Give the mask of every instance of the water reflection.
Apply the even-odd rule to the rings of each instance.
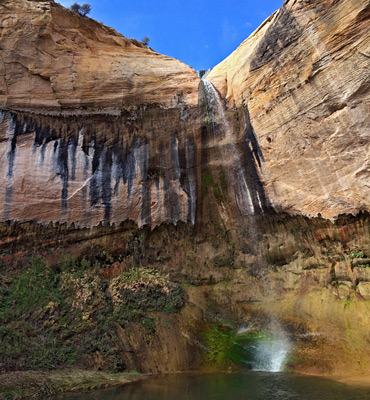
[[[351,386],[324,379],[283,373],[247,372],[246,373],[224,374],[182,374],[148,379],[148,380],[118,388],[102,391],[76,395],[64,396],[59,398],[65,400],[199,400],[305,400],[311,400],[315,399],[326,400],[370,400],[370,388]]]

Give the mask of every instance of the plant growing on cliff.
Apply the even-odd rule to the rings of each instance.
[[[85,16],[89,14],[91,11],[91,5],[87,3],[83,4],[82,6],[77,3],[74,3],[70,8],[70,10],[81,15],[81,16]]]
[[[105,250],[97,249],[90,261],[85,258],[80,259],[73,255],[61,256],[58,263],[42,258],[31,258],[18,270],[11,270],[11,274],[0,273],[0,369],[7,370],[38,369],[45,370],[74,367],[91,367],[96,354],[100,354],[104,360],[103,370],[121,371],[125,369],[118,345],[117,326],[121,325],[126,326],[131,323],[139,324],[146,335],[153,335],[156,330],[156,320],[151,312],[177,313],[183,306],[185,301],[182,286],[171,281],[168,275],[161,274],[157,269],[132,268],[109,278],[103,273],[107,268],[107,260],[110,256]],[[144,241],[144,235],[135,235],[134,241],[137,245]]]
[[[149,42],[150,42],[150,38],[148,36],[144,36],[141,40],[141,42],[144,46],[148,46]]]
[[[139,268],[123,273],[111,281],[108,290],[113,303],[114,315],[123,323],[132,320],[139,320],[143,318],[147,312],[156,311],[161,311],[171,313],[179,311],[184,304],[183,292],[180,285],[169,281],[168,277],[160,275],[157,271],[150,269]]]
[[[360,252],[352,252],[349,254],[349,258],[353,259],[356,258],[364,258],[366,257],[363,251],[358,251]]]
[[[222,173],[220,176],[220,182],[221,186],[214,180],[210,172],[209,171],[205,171],[202,177],[202,195],[205,195],[209,187],[213,189],[213,193],[217,201],[222,201],[224,197],[224,190],[226,190],[226,182],[224,177]]]

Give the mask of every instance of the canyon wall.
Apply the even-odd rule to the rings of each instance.
[[[206,88],[191,68],[176,60],[159,54],[134,40],[128,39],[102,24],[69,11],[51,1],[16,1],[4,1],[1,8],[0,100],[1,114],[0,149],[4,183],[0,190],[1,220],[73,223],[77,226],[93,226],[99,223],[118,223],[130,218],[140,225],[148,224],[154,227],[163,222],[203,220],[202,199],[210,181],[218,196],[217,212],[228,218],[274,210],[311,216],[321,215],[332,219],[343,213],[355,213],[369,208],[369,87],[368,76],[369,8],[366,1],[318,2],[288,1],[255,32],[227,59],[213,69],[208,78],[216,86],[213,99],[207,98]],[[226,112],[220,98],[226,98]]]
[[[291,213],[315,215],[319,212],[327,218],[332,218],[341,213],[355,213],[361,209],[369,209],[370,155],[369,135],[370,129],[369,62],[370,8],[366,0],[324,1],[307,2],[291,0],[284,2],[283,6],[268,19],[228,57],[212,70],[208,78],[226,100],[229,108],[248,107],[252,123],[265,159],[265,171],[263,178],[269,195],[275,206]]]
[[[342,216],[334,223],[321,218],[292,217],[287,215],[261,217],[254,221],[258,229],[251,232],[251,224],[245,223],[242,229],[229,229],[219,220],[210,221],[199,227],[181,222],[176,225],[164,224],[152,230],[147,226],[140,229],[133,221],[116,227],[108,226],[80,229],[64,225],[48,227],[31,223],[1,224],[0,229],[0,296],[2,329],[0,333],[3,351],[0,355],[0,368],[6,370],[35,368],[39,369],[75,367],[108,370],[133,370],[154,373],[237,367],[226,358],[222,364],[214,363],[215,342],[220,341],[219,353],[225,352],[225,333],[245,327],[265,331],[278,322],[293,346],[287,368],[303,373],[342,376],[368,374],[370,370],[368,339],[370,296],[370,226],[368,213],[355,216]],[[126,303],[120,309],[120,299]],[[182,292],[179,304],[176,297]]]
[[[4,327],[0,334],[6,350],[0,359],[0,370],[76,366],[108,370],[136,369],[147,373],[209,368],[204,358],[210,326],[223,330],[248,325],[263,329],[277,317],[296,345],[290,369],[312,374],[369,373],[370,356],[367,350],[368,307],[370,298],[369,151],[369,5],[365,0],[324,1],[289,0],[201,82],[193,69],[140,44],[95,21],[70,12],[52,1],[4,0],[0,6],[0,161],[3,183],[0,188],[0,319]],[[39,360],[41,338],[54,351]],[[21,284],[36,291],[21,292],[29,301],[18,298]],[[7,339],[19,336],[21,351]]]

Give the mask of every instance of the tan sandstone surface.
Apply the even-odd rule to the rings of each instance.
[[[5,111],[0,115],[1,134],[1,169],[4,173],[4,184],[0,190],[3,203],[2,220],[32,220],[44,223],[53,222],[72,222],[80,226],[93,226],[102,221],[119,223],[129,218],[141,224],[156,225],[164,221],[194,220],[194,188],[193,134],[199,126],[188,109],[197,105],[199,80],[192,68],[177,60],[157,53],[133,39],[129,39],[96,21],[71,12],[53,1],[11,0],[0,4],[0,108]],[[188,177],[179,182],[180,173],[172,170],[179,164]],[[184,153],[181,161],[173,159],[178,152]]]
[[[370,201],[370,73],[370,6],[367,0],[319,1],[312,2],[289,0],[246,40],[227,58],[213,69],[207,77],[227,100],[228,108],[248,106],[252,124],[259,141],[265,160],[263,179],[267,187],[268,194],[274,205],[292,213],[315,215],[319,212],[325,217],[332,218],[341,213],[355,213],[360,209],[369,209]]]
[[[159,54],[135,40],[128,39],[112,29],[93,20],[71,12],[53,1],[3,0],[0,6],[0,102],[1,106],[31,109],[48,108],[88,107],[96,110],[111,107],[114,111],[128,105],[159,103],[168,107],[176,104],[177,93],[182,92],[185,102],[196,105],[198,80],[193,69],[178,60]]]

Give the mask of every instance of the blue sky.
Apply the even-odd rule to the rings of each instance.
[[[282,5],[284,0],[157,0],[82,0],[79,4],[87,2],[92,6],[91,17],[115,29],[126,37],[141,40],[145,35],[150,38],[149,46],[158,52],[178,59],[198,70],[207,69],[216,65],[225,58],[271,14]],[[77,0],[56,0],[67,8]]]

